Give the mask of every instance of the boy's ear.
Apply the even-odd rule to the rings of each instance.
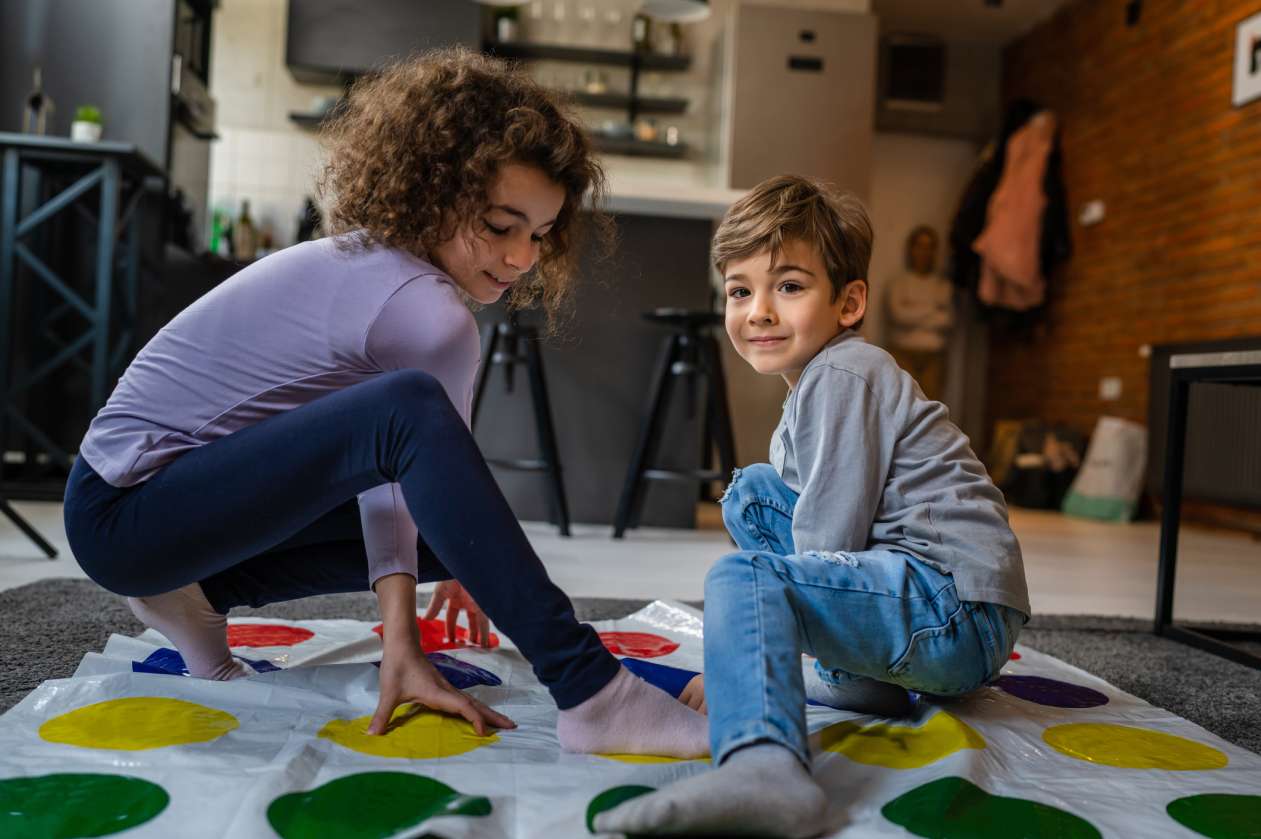
[[[841,291],[842,301],[841,312],[838,321],[843,328],[851,328],[862,320],[866,312],[868,296],[868,288],[866,279],[855,279],[847,283]]]

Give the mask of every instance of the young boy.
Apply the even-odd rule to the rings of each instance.
[[[860,203],[803,177],[781,176],[762,183],[731,207],[714,238],[714,261],[725,280],[727,332],[737,352],[759,373],[782,376],[791,390],[771,442],[771,462],[737,470],[723,501],[724,521],[742,551],[726,556],[712,568],[706,580],[704,700],[709,713],[712,756],[717,769],[624,804],[597,819],[598,829],[636,834],[706,833],[814,836],[825,828],[827,797],[811,776],[804,706],[807,697],[838,707],[893,717],[910,709],[907,689],[940,696],[963,695],[998,676],[1030,611],[1020,549],[1008,525],[1005,503],[941,403],[929,401],[887,353],[857,336],[869,300],[866,276],[873,238],[870,223]],[[815,670],[803,676],[802,651],[816,657]]]

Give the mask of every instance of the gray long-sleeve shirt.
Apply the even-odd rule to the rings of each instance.
[[[890,355],[849,330],[831,341],[807,366],[789,396],[771,442],[771,463],[788,486],[800,494],[791,527],[796,551],[859,551],[879,547],[902,550],[953,576],[959,599],[997,603],[1031,614],[1020,546],[1009,526],[1005,501],[968,445],[967,437],[950,421],[944,404],[926,399],[909,375],[900,370]]]
[[[473,385],[481,353],[476,323],[451,279],[435,266],[401,251],[380,247],[341,249],[334,238],[289,247],[247,267],[191,305],[165,326],[137,355],[90,426],[79,453],[105,481],[120,488],[141,483],[188,450],[206,444],[262,420],[389,371],[419,368],[439,380],[465,423],[469,422]],[[360,494],[359,502],[370,584],[389,573],[417,574],[417,531],[397,484],[384,484]]]

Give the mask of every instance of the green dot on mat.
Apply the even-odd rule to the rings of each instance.
[[[43,839],[62,839],[104,836],[126,830],[149,821],[165,809],[171,799],[162,787],[139,778],[101,773],[58,773],[39,776],[0,779],[0,835],[9,839],[36,837]]]
[[[1175,820],[1187,828],[1212,839],[1261,839],[1261,796],[1237,794],[1200,794],[1175,800],[1166,806],[1167,812]]]
[[[284,839],[336,836],[346,839],[371,839],[390,836],[432,817],[453,815],[486,816],[493,810],[487,797],[464,795],[435,779],[410,773],[385,771],[360,773],[336,779],[314,789],[278,796],[267,809],[267,818],[273,829]]]
[[[605,790],[594,797],[589,804],[586,813],[586,825],[589,833],[595,833],[594,820],[599,813],[612,809],[629,800],[655,791],[655,788],[641,785],[624,785]]]
[[[947,777],[919,786],[883,806],[882,813],[888,820],[919,836],[929,839],[1001,839],[1012,836],[1012,825],[1020,825],[1022,839],[1101,839],[1099,831],[1082,818],[1050,806],[1027,800],[993,795],[961,777]]]

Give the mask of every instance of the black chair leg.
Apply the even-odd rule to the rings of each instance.
[[[680,336],[674,334],[663,348],[661,359],[657,367],[646,410],[644,425],[634,454],[629,465],[614,522],[614,538],[623,538],[626,529],[638,520],[638,509],[642,500],[644,478],[643,473],[656,448],[664,411],[667,393],[672,379],[671,369],[679,355],[681,344]]]
[[[724,374],[721,362],[720,351],[716,339],[708,335],[702,342],[702,352],[705,357],[709,395],[708,403],[710,407],[711,432],[718,449],[720,466],[725,475],[730,476],[736,467],[736,456],[733,429]]]
[[[539,347],[536,339],[530,338],[525,341],[529,375],[539,448],[549,466],[553,522],[559,526],[560,535],[570,537],[570,524],[561,466]]]
[[[7,500],[0,498],[0,511],[20,530],[51,560],[55,560],[59,552],[48,542],[43,538],[41,534],[12,507]]]
[[[499,334],[497,326],[492,325],[487,331],[483,341],[481,364],[477,374],[472,405],[470,423],[470,429],[474,428],[491,369],[494,365],[494,355],[499,342]]]

